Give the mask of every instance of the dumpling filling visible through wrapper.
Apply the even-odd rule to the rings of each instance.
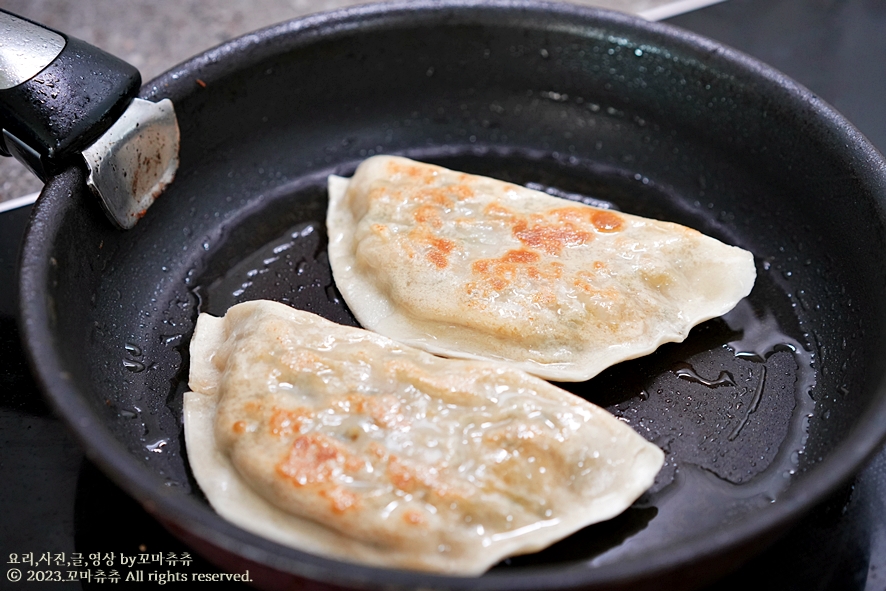
[[[663,343],[684,341],[693,325],[726,313],[751,291],[756,275],[752,254],[676,224],[595,208],[501,181],[391,156],[376,156],[362,162],[351,179],[329,177],[328,252],[337,288],[362,326],[399,341],[445,356],[504,361],[543,378],[564,381],[585,381],[613,364],[651,353]]]
[[[311,553],[372,565],[476,576],[507,556],[539,550],[583,527],[619,515],[651,485],[664,460],[662,451],[604,410],[528,374],[505,365],[480,361],[443,359],[364,330],[334,324],[315,315],[272,302],[258,301],[234,305],[222,319],[201,314],[191,345],[190,391],[184,399],[185,434],[190,468],[217,513],[246,530]]]

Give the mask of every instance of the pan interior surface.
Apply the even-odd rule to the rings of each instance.
[[[50,182],[36,212],[23,265],[23,290],[38,286],[47,296],[22,302],[31,353],[45,386],[99,463],[112,472],[135,497],[169,511],[178,526],[197,513],[204,531],[220,532],[242,548],[258,548],[275,568],[343,584],[378,585],[392,582],[385,571],[349,569],[262,541],[226,524],[208,508],[187,467],[181,424],[181,394],[186,390],[188,342],[199,310],[222,315],[229,305],[246,299],[273,298],[344,323],[355,323],[332,282],[325,251],[326,176],[349,175],[363,158],[380,153],[396,154],[531,186],[561,196],[680,223],[754,252],[759,279],[750,297],[724,317],[699,325],[684,343],[666,345],[651,356],[617,365],[591,381],[563,386],[616,414],[667,452],[666,464],[651,490],[622,516],[577,532],[546,551],[507,560],[478,581],[406,574],[391,584],[491,588],[591,586],[646,577],[728,551],[739,561],[795,512],[838,485],[854,466],[833,467],[853,437],[876,442],[867,419],[883,415],[884,308],[880,296],[886,283],[883,162],[852,128],[803,89],[749,59],[686,33],[613,14],[562,5],[458,2],[397,4],[296,21],[235,41],[179,67],[144,87],[145,98],[172,98],[182,125],[181,169],[175,182],[132,232],[109,229],[74,169]],[[115,445],[101,450],[86,425],[96,425]]]

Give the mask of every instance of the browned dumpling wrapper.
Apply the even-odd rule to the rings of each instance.
[[[649,354],[663,343],[683,341],[694,325],[726,313],[751,291],[756,275],[753,254],[680,225],[592,207],[501,181],[391,156],[375,156],[362,162],[351,179],[329,177],[329,257],[337,287],[362,327],[440,355],[505,361],[542,378],[564,381],[585,381],[615,363]]]
[[[478,575],[506,556],[539,550],[583,527],[619,515],[651,485],[663,461],[663,452],[604,410],[524,372],[497,363],[440,358],[364,330],[338,325],[312,314],[273,302],[259,301],[234,305],[223,319],[201,314],[191,345],[190,388],[184,402],[186,443],[192,472],[214,508],[226,518],[245,529],[308,552],[372,565],[469,575]]]

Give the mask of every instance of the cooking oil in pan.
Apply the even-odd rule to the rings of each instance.
[[[776,501],[796,471],[807,440],[808,422],[815,407],[810,393],[815,383],[813,355],[777,323],[771,310],[755,311],[752,300],[744,300],[731,312],[698,328],[686,343],[666,347],[659,366],[666,370],[649,380],[645,389],[649,400],[637,402],[640,396],[616,404],[609,409],[668,451],[668,464],[652,491],[643,498],[638,506],[654,506],[661,516],[629,542],[596,560],[607,561],[644,544],[644,540],[669,535],[662,530],[690,527],[696,531],[721,526]],[[694,338],[714,339],[717,334],[722,344],[714,350],[692,352]]]
[[[223,275],[200,291],[200,311],[219,316],[224,315],[228,308],[238,303],[259,299],[269,299],[317,314],[336,322],[357,326],[356,321],[346,308],[334,285],[326,251],[326,240],[325,224],[318,222],[309,222],[299,224],[244,258]]]

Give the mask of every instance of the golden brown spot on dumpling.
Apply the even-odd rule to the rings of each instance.
[[[541,287],[536,293],[532,294],[531,299],[534,303],[544,307],[553,307],[557,302],[557,298],[554,292],[550,289],[546,287]]]
[[[539,262],[540,257],[537,253],[523,249],[518,250],[510,250],[500,259],[504,262],[525,264]]]
[[[444,188],[436,187],[425,187],[412,194],[411,198],[416,201],[426,204],[450,208],[453,204],[449,196],[449,192]]]
[[[420,224],[428,224],[435,228],[440,228],[443,224],[438,207],[427,203],[416,208],[413,214],[413,217],[416,222]]]
[[[392,395],[373,395],[351,394],[347,396],[346,401],[351,412],[368,415],[378,426],[386,428],[392,428],[403,422],[404,418],[401,413],[401,406],[397,398]]]
[[[442,269],[448,266],[448,260],[444,254],[437,250],[433,250],[427,254],[428,260],[432,263],[438,268]]]
[[[391,233],[389,227],[385,224],[372,224],[371,229],[373,233],[381,238],[386,241],[390,239]]]
[[[305,420],[311,417],[312,413],[306,409],[287,410],[285,409],[275,408],[268,422],[269,429],[272,434],[278,437],[290,437],[300,432]]]
[[[590,223],[598,232],[614,232],[623,229],[624,221],[623,217],[616,213],[608,210],[602,210],[590,208],[573,206],[554,209],[549,211],[549,214],[554,216],[560,223],[585,226]]]
[[[572,206],[567,206],[548,210],[548,215],[553,216],[559,223],[585,224],[589,222],[588,209]]]
[[[594,211],[591,215],[591,222],[598,231],[606,233],[619,231],[623,229],[624,221],[621,216],[613,212],[605,210],[598,211]]]
[[[553,294],[545,284],[560,277],[562,273],[562,264],[554,262],[543,265],[537,265],[541,258],[538,253],[525,249],[507,251],[502,257],[495,259],[481,259],[472,263],[472,272],[478,279],[467,283],[465,287],[468,294],[484,297],[490,297],[495,292],[500,292],[507,288],[516,281],[528,280],[536,284],[533,288],[539,292],[536,300],[540,303],[549,303]]]
[[[565,247],[576,246],[590,242],[593,238],[593,234],[579,229],[572,222],[552,223],[541,219],[535,219],[532,224],[523,218],[513,224],[512,231],[513,235],[524,244],[529,247],[539,249],[553,255],[559,255]],[[532,216],[538,218],[541,216]]]
[[[355,472],[362,466],[362,462],[329,437],[315,433],[302,435],[295,439],[288,454],[277,466],[277,472],[290,480],[294,484],[300,486],[330,482],[338,472]]]
[[[415,510],[408,510],[403,513],[402,517],[405,522],[411,525],[419,525],[425,522],[425,517],[421,511]]]
[[[387,475],[393,485],[403,491],[409,493],[414,492],[418,484],[418,480],[414,472],[396,458],[392,456],[387,467]]]
[[[484,215],[492,217],[511,217],[514,215],[513,211],[503,206],[493,202],[487,205],[484,209]]]
[[[455,242],[435,235],[425,226],[420,226],[410,231],[409,236],[412,242],[424,246],[427,251],[425,254],[426,259],[439,269],[443,269],[447,267],[449,263],[448,255],[456,248]],[[408,246],[408,243],[403,246]]]
[[[243,421],[236,421],[232,426],[232,430],[237,434],[243,434],[246,430],[246,423]]]
[[[455,247],[455,243],[449,240],[440,238],[437,238],[430,241],[431,250],[427,255],[429,260],[437,267],[442,269],[448,266],[448,255]]]
[[[387,170],[390,175],[399,175],[420,182],[429,182],[435,176],[433,167],[425,166],[418,166],[410,164],[404,164],[392,161],[387,163]]]
[[[474,191],[468,185],[464,184],[458,184],[454,185],[449,185],[447,188],[450,193],[458,200],[465,200],[474,197]]]
[[[321,489],[319,494],[330,501],[331,508],[334,513],[341,514],[350,509],[357,509],[360,505],[360,500],[357,495],[340,486],[333,486],[327,488]]]

